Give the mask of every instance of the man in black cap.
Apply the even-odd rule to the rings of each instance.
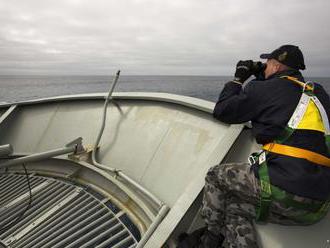
[[[253,225],[253,221],[265,221],[289,225],[307,225],[319,221],[327,212],[329,206],[330,190],[330,169],[329,148],[326,141],[329,137],[330,100],[324,89],[318,84],[310,85],[304,83],[304,79],[299,70],[305,70],[303,54],[297,46],[289,45],[284,45],[269,54],[263,54],[259,57],[267,60],[266,64],[257,63],[250,60],[246,61],[240,61],[237,65],[234,80],[227,83],[221,93],[214,109],[214,118],[226,123],[234,124],[251,121],[253,134],[259,144],[263,145],[263,151],[249,158],[250,163],[221,164],[213,167],[207,172],[202,211],[202,215],[206,224],[206,228],[198,230],[191,234],[180,242],[178,247],[197,247],[201,248],[232,247],[258,247],[255,230]],[[254,73],[257,77],[242,88],[243,83]]]

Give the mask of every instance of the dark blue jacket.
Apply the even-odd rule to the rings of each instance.
[[[280,136],[292,115],[299,101],[301,94],[301,87],[297,84],[287,79],[279,78],[284,75],[297,77],[301,81],[305,81],[299,71],[289,70],[275,74],[266,80],[262,81],[253,80],[244,87],[236,83],[228,82],[220,94],[219,99],[214,110],[214,117],[226,123],[233,124],[251,121],[253,134],[258,144],[266,144],[273,141]],[[286,156],[274,154],[268,154],[267,161],[271,183],[289,192],[300,196],[318,200],[330,199],[330,168],[312,163],[304,159],[294,158]],[[284,144],[313,151],[329,157],[323,133],[312,130],[296,130],[294,133]],[[315,88],[314,92],[326,110],[330,120],[330,100],[328,95],[320,84],[315,84]],[[258,178],[258,166],[253,166],[256,175]]]

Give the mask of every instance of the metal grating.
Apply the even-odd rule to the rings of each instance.
[[[25,175],[12,174],[0,174],[0,246],[20,248],[40,247],[57,248],[63,247],[68,248],[75,248],[92,247],[105,248],[109,247],[116,248],[135,248],[140,238],[140,234],[137,228],[124,212],[107,199],[97,193],[73,184],[56,179],[37,176],[29,176],[32,193],[32,201],[29,209],[25,212],[24,216],[17,221],[17,216],[27,207],[29,200],[29,193],[27,181]]]

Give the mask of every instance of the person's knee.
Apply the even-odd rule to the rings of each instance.
[[[224,171],[223,173],[223,167],[220,163],[219,165],[212,166],[208,171],[206,175],[205,180],[207,183],[216,184],[217,184],[221,183],[221,179],[223,178]]]

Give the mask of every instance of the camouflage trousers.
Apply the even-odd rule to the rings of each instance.
[[[206,182],[204,190],[204,194],[202,212],[202,216],[206,223],[209,231],[215,234],[221,234],[225,236],[224,247],[235,248],[245,248],[249,247],[253,248],[258,247],[256,232],[253,223],[256,217],[256,207],[259,202],[260,190],[259,180],[255,176],[248,163],[237,163],[233,164],[223,164],[211,167],[206,176]],[[304,210],[298,210],[291,207],[286,207],[278,202],[272,202],[268,219],[268,222],[277,223],[287,225],[295,225],[299,224],[289,218],[306,213]],[[298,196],[294,199],[302,202],[309,202],[312,200]]]

